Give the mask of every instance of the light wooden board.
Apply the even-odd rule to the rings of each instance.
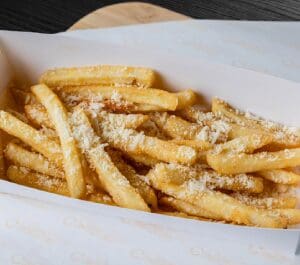
[[[124,3],[116,4],[104,7],[97,10],[87,15],[81,19],[69,28],[69,30],[85,29],[100,28],[104,28],[120,26],[127,25],[142,24],[165,21],[183,20],[190,19],[190,17],[180,14],[158,6],[146,3],[134,2]]]

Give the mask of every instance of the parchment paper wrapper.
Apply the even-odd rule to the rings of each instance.
[[[4,181],[0,181],[0,264],[163,264],[292,264],[299,260],[295,255],[300,232],[299,228],[283,230],[265,229],[196,221],[145,213],[136,211],[81,201],[43,192]],[[164,78],[164,86],[176,89],[192,88],[199,92],[209,100],[213,96],[218,96],[228,101],[241,109],[248,110],[261,116],[290,125],[299,125],[300,110],[299,106],[300,92],[300,84],[246,70],[238,69],[223,65],[214,64],[192,57],[180,55],[170,57],[166,54],[153,50],[144,50],[140,47],[134,48],[126,48],[97,42],[78,40],[60,35],[45,35],[41,34],[0,31],[0,71],[1,105],[7,103],[9,95],[3,93],[13,76],[20,83],[29,85],[35,83],[41,73],[47,69],[59,66],[75,66],[97,64],[119,64],[147,66],[156,69]],[[6,54],[8,64],[1,54]]]

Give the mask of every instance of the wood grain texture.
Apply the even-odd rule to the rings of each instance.
[[[98,9],[87,15],[74,24],[69,30],[83,29],[102,28],[113,27],[118,26],[149,23],[166,21],[177,20],[181,20],[190,19],[190,17],[183,15],[161,7],[146,3],[136,2],[129,3],[124,3],[116,4],[105,7]]]
[[[85,15],[101,7],[127,1],[107,0],[45,0],[41,1],[33,0],[0,0],[0,29],[13,30],[30,31],[50,33],[64,31]],[[228,1],[220,0],[191,0],[187,1],[177,0],[166,0],[162,1],[157,0],[145,1],[144,2],[155,4],[174,11],[194,18],[209,19],[264,20],[300,20],[300,0],[232,0]]]

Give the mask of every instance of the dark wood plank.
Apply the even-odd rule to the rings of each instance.
[[[0,29],[28,31],[44,32],[51,33],[64,31],[80,18],[90,12],[106,5],[127,1],[103,0],[42,0],[0,0]],[[164,0],[166,1],[151,0],[146,2],[156,4],[175,11],[195,18],[210,19],[262,20],[283,20],[288,21],[295,20],[300,21],[300,0],[211,0],[191,0],[187,1],[175,0]]]

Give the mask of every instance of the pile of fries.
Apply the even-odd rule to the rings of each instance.
[[[300,211],[297,207],[296,187],[300,182],[300,175],[297,168],[300,164],[300,135],[298,130],[261,119],[249,114],[238,111],[220,99],[213,99],[211,111],[201,102],[198,95],[190,89],[175,93],[157,88],[159,79],[153,70],[141,67],[116,66],[103,65],[77,68],[60,68],[47,71],[40,77],[39,84],[33,86],[29,89],[11,88],[19,107],[18,111],[9,109],[0,111],[0,129],[11,137],[2,148],[3,158],[0,162],[3,177],[13,182],[53,193],[90,201],[133,209],[201,220],[206,220],[261,227],[283,228],[300,223]]]

